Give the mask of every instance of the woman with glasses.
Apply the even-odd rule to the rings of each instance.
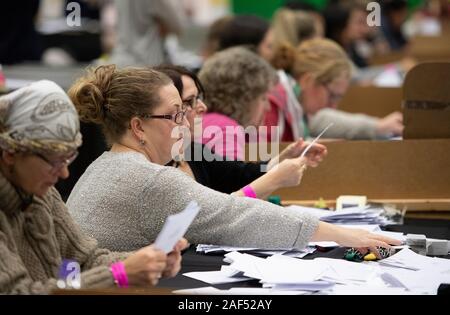
[[[398,244],[396,240],[372,234],[362,230],[347,229],[322,222],[310,215],[296,212],[256,199],[238,197],[218,192],[201,185],[189,176],[172,167],[164,166],[174,158],[173,146],[178,140],[178,132],[171,132],[180,125],[169,119],[151,119],[146,115],[176,115],[182,108],[182,100],[172,81],[165,75],[150,69],[131,68],[117,69],[113,66],[100,66],[77,81],[68,92],[83,120],[100,123],[111,146],[110,151],[106,152],[91,164],[75,186],[68,200],[70,212],[85,231],[96,238],[102,246],[116,250],[132,250],[147,244],[156,238],[168,216],[177,213],[194,199],[202,208],[185,234],[189,242],[269,248],[302,248],[311,240],[333,240],[345,246],[362,247],[388,246],[387,243]],[[188,122],[185,118],[182,125],[188,128]]]
[[[296,159],[309,144],[301,140],[291,145],[268,163],[236,161],[224,161],[219,157],[206,160],[203,153],[206,149],[209,155],[213,156],[206,146],[194,140],[194,133],[202,133],[201,126],[202,117],[207,111],[207,107],[203,100],[205,93],[202,83],[194,73],[185,68],[178,66],[167,65],[153,68],[170,77],[178,91],[187,110],[187,118],[189,123],[192,142],[185,152],[185,160],[173,161],[169,164],[176,167],[195,178],[198,183],[224,193],[234,193],[239,196],[245,196],[246,190],[252,189],[258,199],[266,199],[275,189],[299,185],[303,172],[303,163],[299,163]],[[308,165],[316,167],[326,154],[326,147],[316,143],[306,156]],[[264,166],[268,169],[267,173],[263,171]],[[275,163],[282,163],[274,168]],[[201,130],[196,130],[199,126]]]
[[[361,139],[368,139],[383,138],[401,135],[403,128],[401,113],[395,112],[381,119],[363,114],[353,114],[337,110],[337,106],[349,87],[352,70],[352,65],[343,49],[336,43],[328,39],[316,38],[304,41],[296,48],[287,43],[278,48],[272,61],[275,68],[279,69],[280,84],[270,95],[271,104],[280,104],[272,107],[265,117],[265,126],[284,125],[286,130],[291,131],[291,135],[283,135],[283,140],[290,140],[299,137],[316,136],[328,125],[333,121],[334,126],[327,131],[326,136],[330,138]],[[277,110],[285,103],[296,109],[298,114],[296,119],[290,119],[291,123],[285,123],[290,120],[281,112]]]
[[[180,241],[172,253],[168,255],[152,246],[147,246],[133,254],[124,252],[112,252],[98,247],[96,241],[81,232],[70,216],[64,203],[53,185],[60,179],[65,179],[69,176],[68,165],[77,157],[77,149],[81,144],[78,115],[71,101],[60,87],[49,81],[39,81],[0,98],[0,294],[46,294],[58,288],[99,288],[155,285],[161,276],[174,276],[180,268],[181,257],[180,252],[186,245],[185,239]],[[64,274],[69,276],[76,265],[69,266],[64,260],[68,260],[78,265],[79,273],[64,279]]]

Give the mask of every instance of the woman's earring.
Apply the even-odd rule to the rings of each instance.
[[[140,138],[139,142],[141,146],[144,146],[145,144],[145,140],[141,139]]]

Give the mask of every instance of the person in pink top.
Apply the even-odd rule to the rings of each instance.
[[[277,79],[275,71],[266,61],[246,48],[240,47],[234,47],[217,53],[206,61],[198,75],[206,90],[206,102],[209,106],[209,112],[203,116],[203,126],[202,142],[216,154],[224,156],[227,160],[244,160],[245,142],[258,141],[258,129],[264,121],[264,115],[269,106],[267,94],[271,87],[275,84]]]
[[[206,113],[203,119],[203,130],[205,130],[202,137],[202,143],[205,144],[217,154],[221,155],[226,158],[232,160],[244,160],[245,134],[244,128],[241,127],[237,121],[223,114],[217,113]]]

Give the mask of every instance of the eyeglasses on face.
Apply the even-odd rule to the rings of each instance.
[[[196,108],[199,101],[203,101],[203,96],[201,95],[197,95],[197,96],[189,98],[190,99],[183,100],[183,105],[187,107],[187,108],[194,109]]]
[[[182,124],[186,115],[186,110],[182,110],[184,111],[180,111],[175,114],[157,115],[150,114],[146,113],[139,115],[143,118],[154,119],[166,119],[174,121],[177,124]]]
[[[66,158],[57,160],[52,160],[49,158],[39,153],[34,153],[34,154],[45,162],[51,167],[51,171],[54,172],[58,171],[63,168],[63,167],[68,166],[76,159],[78,155],[78,151],[75,151],[73,154]]]
[[[338,103],[344,96],[344,94],[334,92],[327,84],[322,84],[322,86],[326,89],[329,96],[329,99],[330,103]]]

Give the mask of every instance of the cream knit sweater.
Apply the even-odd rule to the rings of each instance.
[[[78,262],[81,268],[81,288],[104,288],[114,286],[113,278],[108,266],[113,262],[124,259],[128,254],[124,253],[114,253],[104,249],[99,249],[95,240],[82,234],[70,216],[64,203],[57,192],[53,187],[43,198],[34,197],[27,205],[23,194],[14,188],[11,184],[0,172],[0,294],[46,294],[57,288],[56,283],[60,267],[63,259],[72,259]]]

